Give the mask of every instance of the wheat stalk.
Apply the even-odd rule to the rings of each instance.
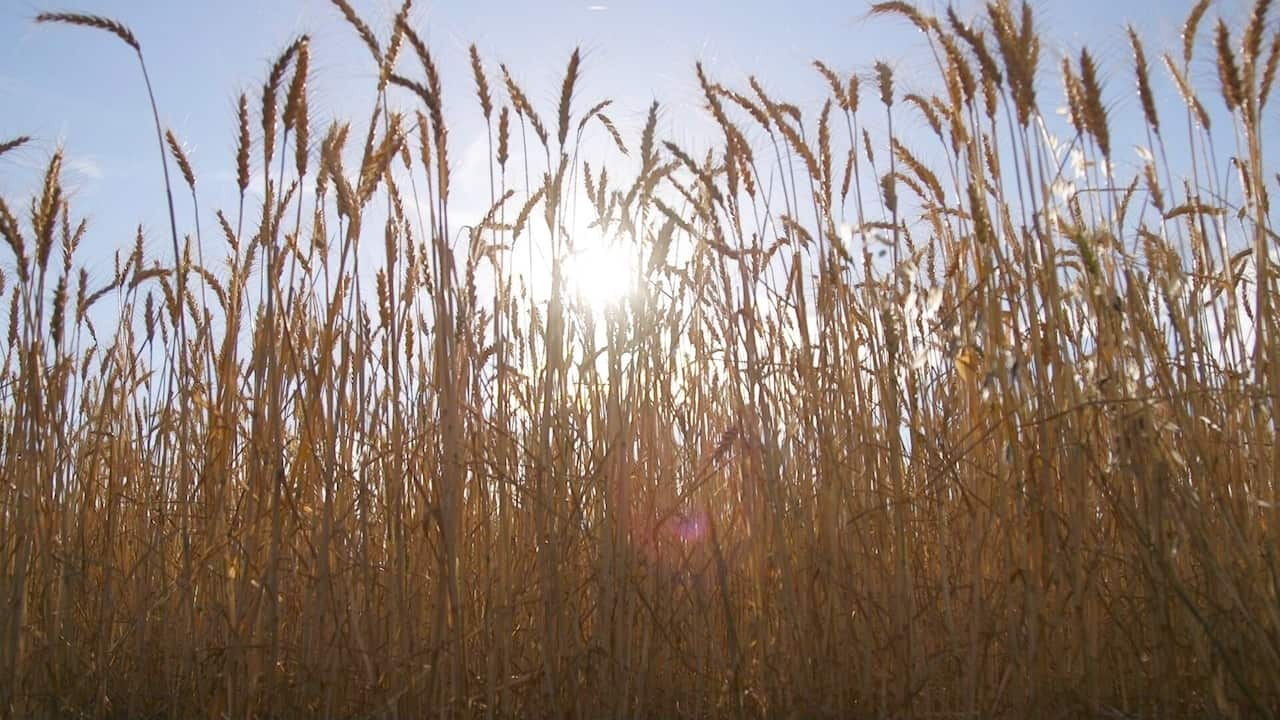
[[[58,23],[97,29],[111,33],[120,39],[141,55],[141,49],[140,44],[131,30],[121,23],[106,17],[94,15],[62,12],[45,12],[37,15],[35,22],[40,23]]]
[[[492,103],[488,84],[476,45],[472,44],[469,49],[470,62],[476,86],[478,98],[480,102],[483,116],[488,121],[492,112]]]
[[[0,155],[2,155],[27,143],[32,139],[28,136],[20,136],[0,144]]]
[[[559,120],[558,127],[558,136],[559,144],[563,150],[565,144],[570,122],[570,106],[574,88],[578,78],[580,63],[580,51],[575,48],[570,57],[561,88],[558,115]]]
[[[1143,47],[1133,27],[1129,25],[1127,32],[1134,55],[1135,71],[1140,102],[1146,123],[1159,135],[1159,121],[1155,106],[1154,95],[1151,88],[1148,67]]]
[[[165,135],[166,141],[185,181],[191,189],[195,189],[195,177],[189,161],[179,142],[173,134],[171,130],[166,130]]]
[[[1182,29],[1183,51],[1183,60],[1185,65],[1189,65],[1191,60],[1195,44],[1198,27],[1210,4],[1210,0],[1199,0],[1189,12]]]
[[[383,62],[381,49],[377,40],[369,26],[363,21],[346,0],[330,0],[357,33],[377,64],[381,66]]]
[[[1233,112],[1243,104],[1245,95],[1242,79],[1231,48],[1230,33],[1225,23],[1219,20],[1216,26],[1215,37],[1215,47],[1217,51],[1217,65],[1222,95],[1227,107],[1228,111]]]

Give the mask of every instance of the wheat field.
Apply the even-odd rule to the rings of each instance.
[[[95,282],[81,260],[95,233],[64,186],[60,149],[29,198],[0,198],[0,230],[9,248],[0,283],[7,319],[0,360],[0,716],[128,718],[443,717],[703,718],[1274,717],[1280,714],[1280,447],[1276,444],[1280,365],[1276,294],[1280,246],[1268,205],[1280,177],[1263,156],[1277,124],[1269,99],[1280,55],[1272,3],[1258,0],[1247,17],[1220,20],[1204,0],[1185,19],[1180,48],[1148,48],[1130,27],[1126,63],[1103,69],[1084,47],[1056,63],[1041,55],[1042,29],[1028,5],[996,0],[972,18],[888,1],[871,6],[872,22],[913,25],[937,61],[926,90],[902,85],[890,64],[871,59],[854,75],[814,62],[830,96],[814,108],[773,97],[754,77],[714,78],[691,66],[716,134],[694,147],[661,138],[655,101],[638,136],[622,133],[606,100],[575,92],[584,59],[570,56],[556,107],[535,107],[510,70],[471,46],[471,77],[443,79],[405,4],[389,27],[372,27],[344,0],[332,0],[373,67],[368,110],[345,121],[312,125],[310,38],[291,39],[235,115],[234,206],[201,210],[201,183],[153,95],[137,130],[157,135],[171,224],[117,252],[109,278]],[[467,218],[455,212],[445,98],[483,116],[489,140],[487,213]],[[572,264],[587,229],[619,240],[636,257],[625,292],[604,306],[573,292]],[[115,18],[44,12],[35,21],[58,43],[77,31],[113,33],[146,73],[145,41]],[[529,288],[528,247],[547,257],[544,291]],[[189,205],[204,226],[180,227],[173,208]],[[0,167],[26,143],[22,136],[0,145]]]

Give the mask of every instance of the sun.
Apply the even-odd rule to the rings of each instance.
[[[566,288],[570,296],[598,313],[618,304],[632,292],[636,285],[637,263],[634,249],[619,239],[602,237],[599,233],[581,233],[577,239],[575,248],[565,259],[565,276]]]

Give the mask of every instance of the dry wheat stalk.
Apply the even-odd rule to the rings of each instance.
[[[1191,109],[1200,125],[1207,130],[1212,126],[1209,115],[1195,94],[1185,76],[1177,67],[1171,57],[1166,54],[1162,58],[1166,67],[1174,81],[1175,85],[1187,106]]]
[[[166,130],[165,135],[167,143],[174,158],[178,165],[184,179],[188,186],[194,190],[195,184],[195,177],[189,161],[179,142],[173,134],[171,130]]]
[[[1159,135],[1159,123],[1153,95],[1150,84],[1149,71],[1142,45],[1134,29],[1131,25],[1127,27],[1127,32],[1134,55],[1135,71],[1140,102],[1146,123]]]
[[[832,94],[840,108],[846,111],[849,111],[849,102],[843,82],[839,78],[833,70],[820,60],[814,60],[813,65],[829,84]]]
[[[563,148],[566,142],[570,121],[570,106],[574,88],[578,78],[580,63],[580,52],[576,47],[570,57],[562,84],[558,109],[558,135],[559,145]]]
[[[498,135],[498,143],[496,159],[500,167],[504,168],[509,157],[509,108],[504,105],[501,109],[499,116]]]
[[[518,116],[528,119],[540,141],[545,146],[548,141],[548,134],[540,118],[524,93],[512,77],[504,63],[500,66],[510,98]]]
[[[1217,53],[1217,65],[1222,95],[1229,112],[1233,112],[1243,105],[1245,93],[1239,69],[1236,63],[1234,54],[1231,48],[1230,33],[1225,23],[1219,20],[1216,26],[1215,37],[1215,46]]]
[[[476,45],[472,43],[469,49],[469,54],[473,76],[476,85],[477,95],[481,106],[482,114],[486,121],[490,119],[492,111],[492,103],[488,84]]]
[[[0,156],[27,143],[32,139],[28,136],[20,136],[0,144]]]
[[[1280,30],[1273,35],[1270,49],[1259,84],[1259,100],[1258,107],[1260,112],[1265,106],[1280,63]]]
[[[1256,75],[1256,65],[1262,53],[1262,44],[1267,25],[1267,17],[1272,0],[1256,0],[1243,34],[1242,43],[1243,60],[1245,69],[1245,75],[1251,87]]]
[[[112,33],[140,54],[141,50],[140,45],[132,31],[124,25],[112,19],[95,15],[55,12],[47,12],[38,14],[35,20],[38,23],[61,23],[103,30]]]
[[[898,15],[908,20],[922,33],[929,33],[935,24],[932,18],[926,17],[915,6],[900,0],[889,0],[887,1],[874,3],[869,10],[869,15]]]
[[[247,189],[250,179],[250,154],[251,138],[250,134],[248,102],[245,94],[241,93],[238,103],[238,129],[236,158],[237,182],[242,197]]]
[[[345,19],[356,31],[378,65],[382,66],[382,53],[376,38],[370,28],[358,15],[346,0],[330,0],[337,7]]]
[[[1183,49],[1183,63],[1189,66],[1196,40],[1196,35],[1199,24],[1210,4],[1210,0],[1198,0],[1189,13],[1183,25],[1182,31]]]
[[[1105,158],[1110,156],[1110,134],[1104,105],[1101,98],[1101,90],[1095,64],[1087,50],[1081,50],[1080,67],[1081,106],[1084,116],[1084,124],[1097,143]]]
[[[875,63],[875,69],[881,102],[887,107],[891,107],[894,101],[893,88],[893,71],[887,63],[879,61]]]
[[[294,74],[287,97],[284,117],[287,128],[292,128],[294,134],[295,162],[295,170],[299,178],[305,176],[309,158],[310,122],[306,87],[308,79],[310,58],[310,45],[308,41],[302,45],[298,53]]]

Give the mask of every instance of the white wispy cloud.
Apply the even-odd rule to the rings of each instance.
[[[84,180],[96,181],[104,179],[105,174],[100,164],[92,156],[84,156],[82,157],[71,158],[66,161],[64,166],[66,170]]]

